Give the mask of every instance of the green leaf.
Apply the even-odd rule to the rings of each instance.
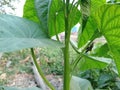
[[[118,71],[120,75],[120,63],[119,59],[120,61],[120,55],[119,57],[120,51],[120,6],[118,3],[117,5],[111,4],[106,4],[108,5],[104,5],[98,9],[99,10],[95,12],[94,15],[95,19],[97,23],[97,25],[101,33],[103,34],[107,41],[110,49],[115,60],[118,70]]]
[[[35,7],[34,3],[35,5],[34,0],[26,0],[24,7],[23,17],[38,23],[40,23],[40,22],[37,15]]]
[[[120,89],[120,81],[116,81],[118,82],[115,82],[116,86]]]
[[[38,16],[41,23],[42,29],[47,32],[45,33],[48,33],[48,13],[49,5],[51,2],[51,0],[35,0],[35,6],[37,13]]]
[[[83,57],[80,61],[78,65],[79,65],[79,69],[82,71],[89,69],[91,69],[94,68],[92,69],[97,68],[103,68],[107,65],[111,63],[113,61],[109,58],[99,57],[95,57],[84,54],[83,53]]]
[[[88,19],[90,15],[90,13],[91,1],[89,0],[81,0],[81,5],[79,6],[81,6],[82,20],[82,24],[81,28],[82,26],[82,31],[83,31],[86,25]]]
[[[63,4],[62,0],[52,0],[50,4],[48,16],[49,17],[48,20],[49,34],[50,37],[58,34],[59,33],[63,32],[65,30],[64,15]]]
[[[102,88],[107,87],[108,84],[109,86],[110,80],[112,80],[113,76],[112,77],[109,73],[108,75],[108,71],[107,73],[101,74],[98,80],[98,88]],[[109,83],[106,83],[107,82]]]
[[[78,23],[79,23],[79,22],[81,18],[81,13],[79,9],[77,8],[80,6],[71,5],[70,3],[69,8],[70,8],[69,19],[69,27],[70,29]]]
[[[120,76],[120,60],[119,62],[120,58],[120,47],[118,46],[111,45],[113,46],[110,45],[111,54],[113,57],[114,58],[117,69],[117,70]]]
[[[83,56],[94,61],[100,62],[104,63],[109,64],[113,61],[112,60],[111,58],[99,57],[95,56],[97,57],[93,56],[85,55]]]
[[[115,0],[116,2],[120,2],[120,0]]]
[[[38,47],[58,47],[62,45],[56,41],[51,40],[47,37],[45,33],[43,33],[39,25],[33,22],[26,19],[21,18],[19,17],[7,15],[0,15],[0,27],[1,25],[0,30],[0,52],[5,52],[18,50],[26,48],[36,47],[40,46]]]
[[[97,26],[95,20],[94,22],[94,18],[89,14],[91,14],[95,11],[101,6],[106,3],[106,0],[91,0],[91,2],[87,0],[86,1],[82,0],[81,2],[84,4],[82,5],[81,6],[83,10],[82,11],[84,18],[81,19],[83,19],[82,22],[83,24],[81,28],[83,29],[81,30],[79,30],[78,37],[78,48],[82,47],[83,46],[90,41],[95,39],[96,38],[100,36],[100,34],[98,30],[97,31]]]
[[[93,12],[99,10],[97,9],[101,7],[100,6],[104,5],[106,2],[106,0],[91,0],[91,10],[92,14]]]
[[[80,3],[82,16],[82,31],[83,31],[85,27],[87,22],[90,15],[91,14],[98,9],[98,8],[106,3],[106,0],[81,0]]]
[[[88,80],[84,79],[74,76],[72,76],[70,84],[70,90],[93,90],[93,89],[90,82]]]
[[[83,46],[90,41],[95,39],[95,38],[100,36],[99,33],[99,31],[98,31],[95,23],[93,18],[91,16],[88,20],[86,25],[83,31],[84,32],[79,31],[78,36],[78,48],[82,47]]]
[[[110,52],[110,51],[107,43],[103,44],[99,43],[95,43],[97,44],[94,44],[93,50],[91,51],[90,55],[94,56],[103,57],[110,58],[110,54],[109,56]]]
[[[52,0],[49,8],[49,15],[48,13],[49,17],[48,21],[49,31],[49,35],[52,36],[60,33],[64,31],[65,31],[65,27],[64,16],[64,9],[63,11],[64,8],[62,0]],[[70,29],[79,22],[79,21],[81,14],[79,10],[78,11],[78,7],[73,5],[73,7],[70,3],[69,7],[70,5],[69,9],[70,7],[69,20],[69,29]]]

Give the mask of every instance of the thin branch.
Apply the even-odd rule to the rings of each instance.
[[[44,81],[48,86],[51,90],[55,90],[55,87],[54,89],[53,85],[50,84],[48,80],[47,80],[40,67],[37,62],[36,57],[34,51],[33,47],[32,49],[31,47],[31,52],[33,60],[34,63],[38,71],[40,76],[41,76]]]

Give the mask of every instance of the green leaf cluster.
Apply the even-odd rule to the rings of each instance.
[[[87,18],[86,23],[82,22],[80,22],[85,25],[83,28],[83,25],[81,27],[78,34],[78,48],[82,49],[82,48],[86,47],[89,48],[91,43],[94,43],[94,45],[92,49],[91,49],[86,53],[89,53],[83,57],[84,59],[80,59],[82,60],[80,62],[84,62],[84,64],[82,66],[81,63],[80,64],[82,69],[84,67],[90,67],[88,68],[94,67],[94,65],[96,61],[95,60],[98,60],[99,62],[98,57],[101,58],[102,62],[107,61],[107,57],[110,61],[110,59],[114,61],[116,65],[118,71],[120,74],[120,68],[119,68],[120,63],[119,62],[120,58],[119,54],[120,54],[119,50],[120,46],[119,42],[120,36],[120,30],[119,26],[120,22],[119,20],[120,14],[119,15],[120,5],[117,3],[112,4],[110,3],[106,3],[106,1],[105,0],[99,1],[95,0],[91,0],[91,3],[89,5],[91,4],[91,13],[89,14],[87,14],[88,20]],[[96,50],[93,48],[96,47],[96,43],[97,43],[95,39],[100,37],[103,36],[104,38],[105,44],[103,43],[99,48],[98,46]],[[94,60],[95,62],[90,62],[91,61],[86,58],[86,60],[85,58],[86,56],[90,58],[88,59],[92,58],[90,59],[92,60],[94,56]],[[104,67],[104,65],[96,65],[99,66]],[[105,58],[104,61],[102,59]],[[96,57],[98,58],[95,59],[95,57]],[[91,67],[88,66],[92,65],[91,66]],[[85,62],[83,61],[87,61]],[[84,66],[85,65],[87,66]]]
[[[120,7],[119,0],[108,2],[105,1],[107,0],[77,0],[77,2],[74,0],[70,3],[69,4],[69,0],[26,0],[26,2],[24,8],[24,13],[23,18],[17,17],[18,16],[4,15],[0,15],[0,52],[8,52],[22,49],[26,48],[41,47],[52,47],[54,48],[59,47],[63,47],[65,66],[67,72],[68,70],[67,74],[71,74],[74,70],[78,63],[80,63],[79,66],[80,66],[80,70],[84,70],[92,68],[102,68],[114,62],[120,76],[120,74],[120,41]],[[79,22],[80,26],[78,34],[77,45],[75,45],[71,42],[70,41],[70,36],[71,28],[75,26]],[[77,53],[78,54],[72,62],[69,61],[69,44],[71,44],[73,48]],[[60,43],[59,33],[62,33],[60,32],[65,32],[65,43]],[[96,40],[97,38],[101,38],[101,36],[104,37],[104,43],[102,42],[101,46],[97,46],[96,44],[97,44]],[[52,36],[56,36],[56,37],[58,41],[52,40],[51,39]],[[69,83],[69,78],[68,76],[68,82],[66,83]]]
[[[107,68],[99,69],[90,69],[83,72],[79,74],[79,77],[89,80],[91,82],[92,86],[94,89],[95,90],[103,90],[101,89],[107,90],[111,89],[112,90],[119,90],[120,89],[119,84],[120,83],[119,76],[115,73],[111,67],[105,67]]]

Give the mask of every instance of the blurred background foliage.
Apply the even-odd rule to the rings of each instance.
[[[0,15],[1,13],[4,14],[15,14],[15,10],[17,5],[16,4],[21,1],[19,0],[0,0]]]

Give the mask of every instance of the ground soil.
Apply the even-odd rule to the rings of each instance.
[[[6,86],[12,86],[25,88],[23,87],[32,87],[37,86],[36,82],[34,78],[34,75],[30,74],[15,74],[17,75],[10,76],[9,79],[8,84],[7,82]],[[62,90],[62,84],[63,86],[61,76],[51,75],[47,75],[46,77],[56,88],[56,90]]]

